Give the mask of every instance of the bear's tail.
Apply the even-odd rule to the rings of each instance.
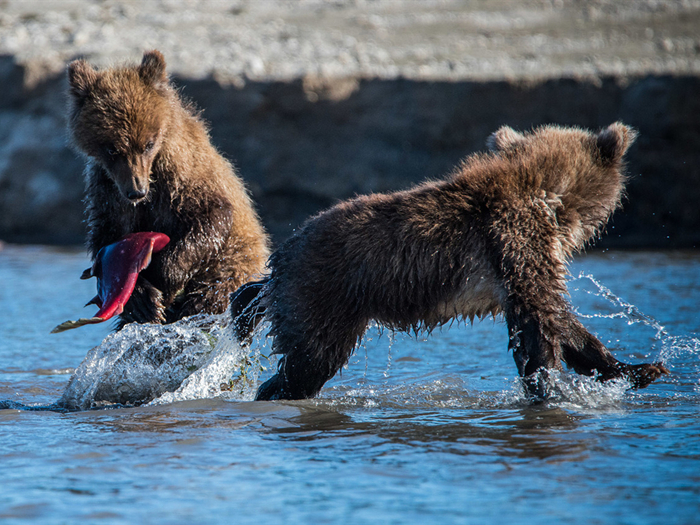
[[[230,309],[234,332],[239,341],[244,344],[249,344],[253,333],[258,325],[265,315],[265,308],[261,303],[264,287],[271,279],[267,278],[259,281],[252,281],[243,285],[231,294],[231,304]]]

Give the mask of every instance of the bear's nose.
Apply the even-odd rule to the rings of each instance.
[[[127,195],[128,199],[132,200],[133,201],[141,199],[145,197],[146,195],[146,190],[135,189],[134,190],[130,190]]]

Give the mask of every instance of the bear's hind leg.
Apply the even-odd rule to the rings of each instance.
[[[325,363],[315,363],[305,359],[301,359],[297,356],[292,356],[291,360],[287,356],[283,356],[280,360],[277,373],[259,387],[256,397],[256,401],[271,400],[292,400],[307,399],[315,397],[327,381],[335,375],[336,370],[329,369],[325,366],[320,370],[315,366],[319,364],[325,365]]]
[[[243,285],[231,294],[230,303],[230,311],[234,332],[240,343],[249,344],[253,333],[256,328],[265,315],[265,309],[261,302],[263,289],[269,280],[267,279],[257,281],[252,281]]]
[[[274,352],[282,354],[276,374],[260,386],[255,400],[305,399],[315,397],[325,384],[329,380],[346,364],[366,326],[366,322],[351,323],[345,322],[342,330],[331,327],[325,327],[324,335],[318,334],[296,338],[290,336],[289,332],[277,333],[274,343]]]

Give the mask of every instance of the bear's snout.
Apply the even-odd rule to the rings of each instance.
[[[115,183],[123,197],[132,204],[137,204],[148,196],[150,181],[151,163],[144,159],[139,157],[131,159],[122,158],[116,161],[110,173],[111,177]]]
[[[143,189],[132,189],[134,190],[129,190],[126,196],[129,200],[133,202],[137,202],[141,200],[146,197],[147,193],[147,190]]]
[[[137,204],[147,197],[149,190],[149,181],[148,177],[140,177],[136,175],[133,175],[129,177],[124,177],[123,182],[117,181],[117,185],[122,196],[132,204]]]

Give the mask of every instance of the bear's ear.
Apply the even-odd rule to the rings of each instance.
[[[68,77],[71,95],[79,100],[85,98],[88,94],[97,80],[98,74],[86,60],[79,59],[70,63],[68,67]]]
[[[508,126],[503,126],[488,137],[486,144],[489,149],[495,152],[502,151],[515,146],[525,140],[525,136],[521,133],[514,130]]]
[[[619,122],[616,122],[599,132],[596,138],[596,145],[603,163],[607,163],[619,161],[636,138],[638,134],[635,130]]]
[[[138,69],[139,74],[143,81],[155,87],[160,87],[167,83],[166,64],[164,57],[158,50],[153,50],[144,53],[141,64]]]

